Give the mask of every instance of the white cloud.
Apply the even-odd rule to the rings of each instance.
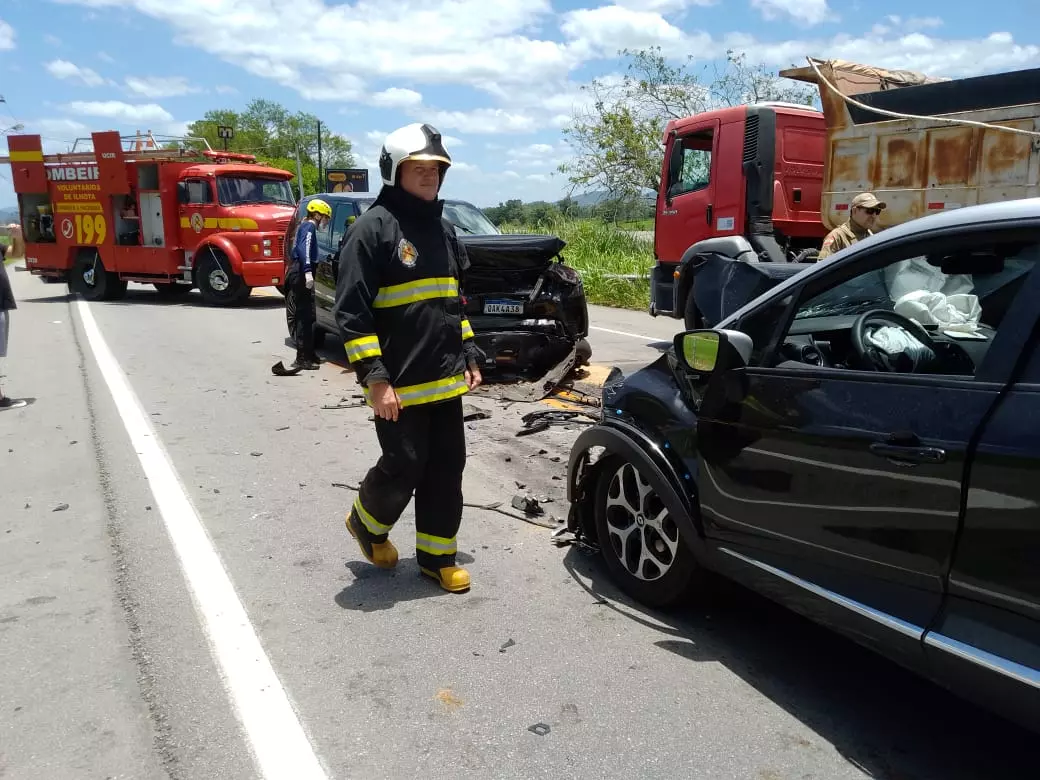
[[[708,6],[715,5],[719,0],[614,0],[615,5],[636,10],[654,12],[664,15],[682,11],[691,6]]]
[[[153,103],[143,104],[133,104],[117,101],[74,101],[64,105],[63,108],[70,113],[85,116],[104,118],[131,125],[139,123],[174,123],[174,118],[170,113],[157,104]]]
[[[99,51],[97,54],[98,59],[104,62],[111,64],[115,64],[115,59],[110,55],[103,51]]]
[[[7,50],[11,50],[15,48],[15,32],[11,25],[0,18],[0,51]]]
[[[148,77],[128,76],[125,80],[126,87],[133,93],[152,98],[159,98],[179,96],[200,92],[200,89],[189,84],[187,79],[183,77]]]
[[[380,92],[370,95],[369,102],[373,105],[384,108],[408,108],[417,106],[421,104],[423,99],[422,94],[410,89],[392,87]]]
[[[62,42],[60,38],[51,34],[46,34],[42,37],[46,43],[52,46],[61,46]]]
[[[768,20],[775,20],[786,16],[793,20],[809,25],[814,25],[829,21],[837,21],[838,17],[830,9],[826,0],[751,0],[752,6],[760,10],[764,18]]]
[[[226,95],[237,94],[238,90],[234,87],[226,85],[219,85],[214,88],[215,93],[222,95]]]
[[[47,63],[45,68],[54,78],[76,80],[90,87],[100,86],[106,83],[105,79],[92,69],[78,66],[66,60],[58,59]]]
[[[579,9],[564,14],[561,32],[574,42],[574,47],[589,56],[602,55],[613,57],[618,50],[623,48],[638,49],[653,45],[660,45],[665,53],[677,53],[682,49],[687,36],[683,31],[663,18],[660,13],[623,7],[617,4],[590,9]]]
[[[928,75],[954,78],[1023,68],[1040,63],[1040,44],[1015,44],[1012,34],[998,31],[980,39],[939,39],[919,32],[895,36],[882,33],[870,32],[860,37],[841,34],[829,39],[791,40],[780,42],[762,42],[748,35],[731,34],[721,41],[727,47],[753,52],[765,65],[784,67],[792,63],[803,65],[807,54],[823,58],[839,58],[882,67],[919,71]]]

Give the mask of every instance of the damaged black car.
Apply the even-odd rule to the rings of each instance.
[[[1040,432],[1040,198],[961,208],[891,227],[783,280],[757,263],[718,263],[713,277],[717,300],[703,300],[712,327],[679,332],[670,351],[629,377],[614,369],[603,387],[601,420],[581,433],[571,451],[568,474],[569,528],[576,543],[599,551],[611,579],[633,598],[655,608],[682,602],[689,593],[711,591],[709,571],[726,576],[1036,731],[1040,727]]]
[[[566,244],[561,238],[546,235],[502,234],[475,205],[460,200],[445,200],[444,218],[452,224],[471,264],[462,281],[461,295],[477,343],[487,356],[483,371],[486,381],[535,381],[562,365],[567,368],[587,364],[592,352],[587,340],[589,324],[588,309],[580,274],[564,262],[562,252]],[[326,193],[304,197],[286,234],[286,263],[296,229],[310,200],[319,196],[333,207],[333,218],[326,228],[317,232],[319,262],[315,273],[316,323],[314,337],[316,348],[323,344],[327,334],[338,333],[333,313],[340,246],[354,221],[375,201],[374,196],[348,193]],[[295,326],[295,303],[291,290],[286,290],[286,325],[291,339]]]

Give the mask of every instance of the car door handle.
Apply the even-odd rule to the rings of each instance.
[[[869,449],[873,454],[890,460],[911,463],[917,463],[940,464],[946,462],[946,451],[940,448],[923,446],[895,444],[883,442],[875,442],[870,445]]]

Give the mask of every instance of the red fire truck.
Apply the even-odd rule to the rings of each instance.
[[[115,299],[125,295],[128,281],[152,284],[161,296],[181,295],[197,286],[208,305],[234,305],[248,298],[253,287],[282,286],[284,237],[296,204],[290,187],[291,173],[257,164],[255,156],[187,147],[189,139],[181,139],[176,148],[142,148],[140,140],[111,131],[92,133],[92,151],[43,155],[40,135],[8,135],[9,156],[0,160],[10,163],[25,244],[27,270],[48,280],[67,280],[70,288],[90,300]]]

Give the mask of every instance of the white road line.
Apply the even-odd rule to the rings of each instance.
[[[664,338],[648,336],[644,335],[621,331],[590,325],[590,330],[595,330],[608,333],[654,342],[659,342],[668,341],[671,339],[667,337]]]
[[[162,445],[126,377],[101,334],[85,299],[75,301],[92,351],[143,468],[159,510],[178,557],[212,651],[219,664],[223,681],[244,729],[255,760],[263,777],[272,780],[326,779],[326,775],[283,688],[266,655],[203,524],[186,493]]]

